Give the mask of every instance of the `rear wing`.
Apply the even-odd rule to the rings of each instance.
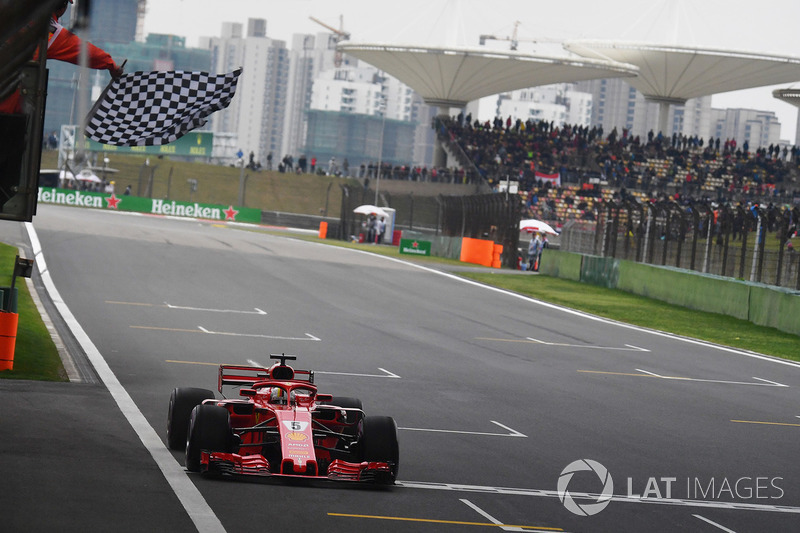
[[[225,365],[220,365],[219,370],[218,389],[221,394],[224,385],[243,386],[250,386],[258,382],[270,380],[270,376],[269,369],[261,367],[249,366]],[[307,370],[293,370],[294,374],[293,380],[306,382],[314,384],[314,375],[313,371]]]

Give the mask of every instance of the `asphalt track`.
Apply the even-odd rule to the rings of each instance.
[[[236,531],[262,529],[333,531],[615,531],[790,532],[800,530],[800,467],[796,459],[800,422],[800,367],[795,364],[622,325],[458,279],[451,274],[387,258],[224,225],[42,205],[30,232],[22,225],[3,223],[0,236],[37,257],[35,282],[48,305],[58,309],[65,343],[73,354],[79,383],[59,384],[0,381],[0,466],[3,472],[0,518],[3,531]],[[322,483],[212,481],[183,471],[181,454],[169,452],[164,445],[167,400],[176,385],[215,388],[218,363],[268,364],[268,353],[298,354],[298,366],[315,370],[321,392],[360,397],[368,414],[393,415],[400,428],[401,463],[398,486],[381,490]],[[594,465],[603,478],[579,465]]]

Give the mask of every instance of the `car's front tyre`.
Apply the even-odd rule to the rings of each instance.
[[[175,388],[170,396],[167,423],[167,443],[169,448],[173,450],[185,450],[190,416],[193,409],[207,399],[212,399],[215,397],[213,392],[207,389],[193,388]]]
[[[186,444],[185,463],[186,468],[192,472],[199,472],[201,468],[201,451],[230,453],[232,448],[233,436],[230,426],[229,411],[223,407],[205,404],[196,406],[191,413]]]
[[[391,468],[389,478],[381,481],[392,484],[396,481],[399,465],[399,445],[397,435],[397,426],[393,418],[386,416],[369,416],[364,418],[361,448],[364,461],[375,462],[387,462]]]

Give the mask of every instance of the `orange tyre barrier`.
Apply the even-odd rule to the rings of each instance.
[[[489,267],[501,268],[500,257],[503,249],[503,245],[498,245],[490,240],[477,239],[464,237],[462,239],[460,261],[469,263],[478,264]]]
[[[18,324],[18,313],[0,312],[0,371],[13,369],[16,339]]]

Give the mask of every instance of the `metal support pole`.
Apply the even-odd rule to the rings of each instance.
[[[238,193],[238,206],[243,206],[244,204],[244,159],[242,157],[239,161],[240,165],[239,188]]]

